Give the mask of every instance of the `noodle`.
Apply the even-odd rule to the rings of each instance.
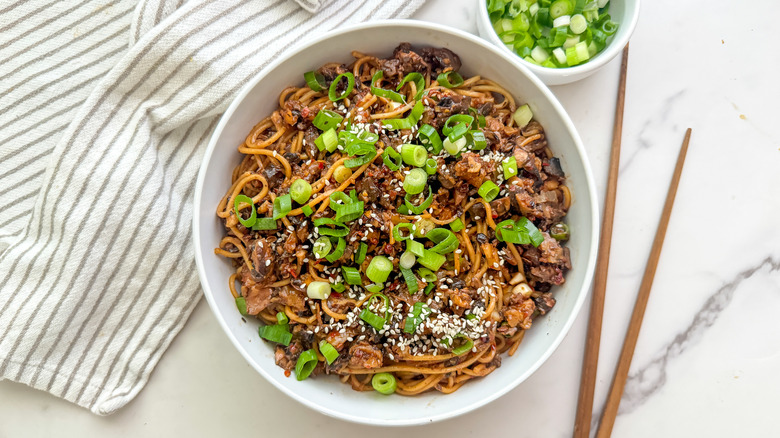
[[[225,225],[225,236],[214,252],[230,261],[236,270],[228,279],[230,294],[245,301],[246,311],[268,325],[286,318],[292,340],[289,346],[276,345],[277,364],[291,371],[300,352],[310,348],[318,363],[313,374],[336,374],[340,381],[359,391],[372,390],[372,376],[388,372],[396,378],[398,395],[413,395],[432,390],[447,394],[455,391],[469,380],[486,376],[500,365],[500,354],[515,354],[534,317],[550,310],[554,304],[549,288],[563,282],[563,274],[569,267],[568,250],[551,237],[547,230],[563,218],[572,200],[562,174],[546,168],[554,158],[541,125],[534,121],[523,127],[514,127],[515,98],[499,84],[479,76],[466,77],[461,85],[450,89],[439,83],[440,73],[460,68],[458,56],[445,49],[425,49],[419,54],[401,45],[393,55],[402,59],[398,72],[384,70],[384,78],[376,84],[369,83],[376,72],[386,67],[389,61],[354,51],[351,65],[325,64],[319,71],[329,84],[337,74],[349,72],[355,76],[355,87],[343,100],[331,102],[327,90],[316,91],[307,86],[286,88],[279,94],[278,109],[255,125],[238,148],[243,158],[232,172],[232,183],[215,211]],[[391,170],[383,156],[384,149],[400,150],[401,143],[419,144],[417,132],[421,124],[430,124],[439,132],[450,114],[476,114],[483,116],[487,148],[453,157],[444,152],[428,155],[439,164],[426,183],[431,203],[416,212],[405,211],[405,182],[413,167],[404,162],[399,169]],[[414,284],[399,272],[398,260],[409,245],[393,233],[426,220],[430,228],[449,230],[460,219],[464,228],[448,235],[454,240],[433,279],[423,279],[419,266],[410,271],[418,283]],[[374,134],[375,155],[353,165],[340,184],[334,180],[352,160],[341,143],[332,154],[316,147],[314,141],[322,132],[311,124],[316,114],[325,109],[344,117],[334,131],[353,129],[353,135]],[[360,213],[346,223],[343,235],[330,237],[332,255],[339,243],[343,252],[332,262],[313,253],[314,242],[321,237],[313,222],[321,218],[335,219],[333,212],[348,202],[362,202]],[[252,230],[250,212],[259,218],[277,214],[274,201],[290,192],[297,179],[307,180],[311,189],[303,204],[293,203],[272,230]],[[519,220],[526,216],[544,240],[517,244],[497,239],[497,223]],[[360,286],[371,283],[366,274],[371,260],[382,255],[393,262],[393,270],[380,289],[390,305],[386,307]],[[419,90],[424,111],[412,129],[389,130],[386,123],[412,116]],[[308,298],[306,290],[313,281],[342,285],[324,299]],[[495,203],[476,194],[480,184],[490,179],[503,189]],[[501,162],[514,154],[519,172],[505,182],[501,177]],[[406,326],[416,302],[428,309],[409,333]],[[365,311],[386,316],[380,331],[362,319]],[[347,284],[343,267],[354,267],[361,276],[362,285]],[[398,86],[410,67],[417,66],[422,77]],[[410,236],[428,252],[435,251],[435,243],[423,237]],[[320,342],[328,342],[339,354],[330,364]],[[350,196],[351,201],[330,199],[337,192]],[[239,195],[249,196],[254,204],[233,201]],[[366,253],[365,262],[355,263],[360,247]],[[373,93],[371,85],[399,94]],[[413,196],[420,203],[428,195]]]

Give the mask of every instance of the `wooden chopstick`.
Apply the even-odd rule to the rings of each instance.
[[[591,304],[585,350],[574,430],[573,438],[589,438],[600,342],[608,268],[609,263],[619,166],[626,84],[629,46],[627,44],[623,51],[617,99],[607,185],[602,222],[602,226]]]
[[[684,163],[692,130],[688,127],[679,153],[677,162],[648,260],[635,305],[628,328],[612,384],[596,436],[598,438],[606,438],[610,437],[628,375],[632,359],[637,342],[662,248]]]

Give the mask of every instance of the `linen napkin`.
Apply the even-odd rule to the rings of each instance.
[[[122,407],[142,389],[157,362],[201,297],[191,242],[192,196],[196,175],[205,146],[221,112],[252,75],[302,41],[336,27],[367,20],[409,16],[423,0],[189,0],[65,1],[25,0],[0,6],[0,205],[0,376],[44,390],[105,416]]]

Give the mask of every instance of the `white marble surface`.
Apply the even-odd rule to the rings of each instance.
[[[693,127],[691,146],[626,391],[614,431],[615,437],[780,436],[780,330],[776,321],[780,308],[780,201],[780,135],[777,131],[780,57],[775,47],[775,22],[780,13],[780,3],[770,0],[732,2],[645,0],[631,47],[619,190],[595,406],[602,407],[685,128]],[[383,437],[482,436],[488,431],[515,437],[570,437],[574,417],[587,316],[586,308],[559,349],[537,373],[509,394],[479,410],[441,424],[403,429],[380,429],[344,423],[313,413],[277,391],[248,366],[227,340],[203,301],[135,401],[111,417],[97,417],[85,410],[19,384],[0,382],[0,437],[183,436],[227,436],[252,433],[268,436],[361,436]],[[604,190],[619,63],[618,59],[587,80],[553,89],[571,115],[588,148],[600,192]],[[418,12],[417,18],[453,25],[474,33],[475,0],[434,0]]]

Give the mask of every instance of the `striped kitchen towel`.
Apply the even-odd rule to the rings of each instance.
[[[194,263],[190,229],[194,181],[205,146],[221,112],[252,75],[302,40],[339,26],[371,19],[409,16],[423,0],[154,0],[25,0],[0,3],[0,230],[0,377],[22,382],[105,415],[122,407],[140,391],[163,352],[183,325],[201,295]]]

